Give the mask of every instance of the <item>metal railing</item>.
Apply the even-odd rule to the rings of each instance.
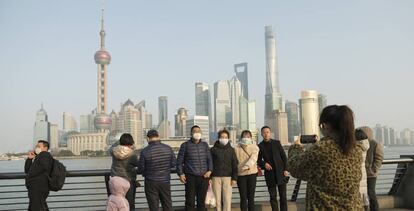
[[[47,200],[50,210],[105,210],[107,195],[107,181],[110,174],[110,170],[80,170],[78,171],[68,171],[66,181],[62,190],[57,192],[51,192]],[[0,211],[4,211],[27,210],[28,202],[27,191],[24,183],[25,173],[0,173]],[[396,191],[401,180],[404,177],[408,164],[414,162],[413,158],[403,158],[399,159],[383,160],[383,167],[377,181],[377,192],[380,194],[392,194]],[[171,187],[173,207],[183,207],[185,199],[184,185],[179,180],[177,175],[172,173]],[[292,178],[287,186],[287,194],[291,196],[291,202],[305,197],[306,186],[306,182]],[[257,182],[255,200],[258,202],[268,201],[269,197],[266,184],[263,177],[258,177]],[[143,186],[137,188],[135,204],[137,209],[147,208],[147,203]],[[233,194],[232,203],[238,203],[239,199],[238,188],[233,188]],[[138,175],[138,180],[143,181],[142,177]]]

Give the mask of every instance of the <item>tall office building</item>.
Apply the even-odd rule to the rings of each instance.
[[[280,140],[280,141],[282,145],[286,145],[289,143],[288,138],[288,116],[286,112],[282,112],[278,110],[277,109],[274,113],[275,117],[275,127],[271,129],[274,131],[274,135],[275,139]]]
[[[97,106],[97,114],[94,121],[95,123],[95,128],[100,132],[104,132],[108,133],[112,125],[112,121],[109,115],[107,115],[107,76],[108,66],[111,60],[111,56],[105,47],[105,39],[106,33],[104,29],[104,9],[102,8],[101,26],[100,35],[101,42],[100,43],[100,49],[95,53],[94,58],[98,68],[97,69],[98,75],[97,86],[98,90],[97,101],[98,105]]]
[[[323,109],[327,106],[327,99],[326,95],[320,94],[318,96],[319,112],[321,114]]]
[[[301,94],[301,99],[299,100],[300,108],[301,133],[303,135],[319,135],[320,128],[319,127],[319,114],[318,95],[317,91],[312,90],[308,90],[306,91],[302,91]]]
[[[237,78],[240,81],[242,89],[242,95],[248,100],[249,100],[248,87],[248,65],[249,64],[245,63],[234,64],[234,71]]]
[[[237,77],[234,76],[229,82],[230,84],[230,92],[231,112],[231,126],[235,127],[236,128],[240,128],[240,98],[242,98],[242,89],[241,84]]]
[[[53,150],[57,150],[59,147],[59,129],[57,124],[50,124],[50,149]]]
[[[186,124],[188,117],[188,110],[185,108],[179,108],[176,115],[175,116],[175,136],[178,137],[186,136],[187,135],[186,130],[187,129]],[[206,131],[207,133],[210,131]]]
[[[287,114],[288,120],[288,139],[291,143],[292,142],[294,141],[294,137],[299,135],[301,133],[300,129],[299,118],[299,109],[298,104],[294,102],[286,101],[285,106],[285,110]]]
[[[266,83],[265,106],[265,113],[264,115],[265,125],[269,125],[276,120],[270,118],[275,117],[272,115],[275,110],[283,110],[282,105],[282,96],[280,92],[279,85],[279,80],[277,63],[276,42],[275,36],[273,30],[271,26],[265,26],[265,42],[266,64]]]
[[[82,115],[80,115],[80,133],[92,133],[96,131],[94,123],[94,120],[96,115],[96,111],[94,109],[90,114]]]
[[[116,130],[121,132],[123,133],[127,133],[131,134],[135,142],[135,147],[138,149],[142,148],[143,144],[143,131],[142,122],[139,118],[139,114],[140,114],[139,110],[135,107],[133,102],[129,99],[122,105],[122,106],[120,111],[117,116],[117,122],[116,126],[117,126]]]
[[[67,132],[74,131],[78,131],[78,126],[76,120],[73,115],[69,114],[71,113],[63,112],[63,130]]]
[[[210,142],[209,135],[208,131],[210,131],[209,124],[209,117],[207,116],[200,116],[194,115],[196,116],[190,116],[186,121],[186,135],[187,137],[191,137],[191,127],[195,125],[198,125],[201,129],[203,135],[202,140],[206,141],[206,142],[211,144]]]
[[[168,119],[168,100],[167,96],[160,96],[158,99],[159,110],[159,114],[158,129],[160,136],[160,138],[169,138],[170,136],[170,123]]]
[[[402,145],[409,145],[414,144],[413,139],[414,139],[414,135],[413,131],[409,130],[411,129],[405,128],[407,129],[402,130],[400,134],[401,142],[402,140]]]
[[[231,124],[232,118],[231,105],[230,86],[228,81],[226,80],[220,80],[222,81],[217,81],[214,85],[214,121],[215,123],[214,128],[214,132],[217,132],[227,126]]]
[[[50,122],[48,121],[48,117],[47,113],[44,109],[43,106],[43,102],[41,105],[41,109],[37,111],[36,115],[36,119],[33,130],[34,130],[33,142],[33,146],[35,146],[37,144],[38,140],[41,140],[50,141]]]
[[[396,140],[396,133],[394,128],[389,128],[390,146],[391,145],[396,145],[398,144]]]
[[[376,124],[376,126],[374,128],[375,139],[376,141],[382,143],[380,144],[386,145],[386,143],[384,141],[384,127],[381,126],[381,124]]]
[[[210,110],[211,106],[210,99],[210,94],[209,85],[205,83],[200,82],[196,82],[195,85],[195,113],[196,115],[205,116],[210,116]]]

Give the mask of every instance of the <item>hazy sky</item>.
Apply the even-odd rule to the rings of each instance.
[[[329,104],[348,104],[354,109],[358,125],[382,123],[400,129],[408,127],[414,129],[414,97],[412,92],[414,88],[414,0],[327,1],[245,1],[241,0],[215,1],[172,0],[168,1],[110,1],[106,2],[106,45],[113,58],[109,68],[109,108],[119,111],[121,103],[129,98],[135,103],[146,99],[148,108],[154,115],[154,124],[157,120],[158,96],[165,95],[169,97],[169,113],[171,122],[178,107],[184,106],[190,108],[190,114],[194,114],[194,83],[199,80],[211,84],[218,80],[231,78],[233,74],[233,64],[248,61],[249,67],[250,97],[257,100],[258,127],[263,123],[265,80],[264,25],[273,25],[276,35],[281,88],[284,100],[297,101],[301,90],[314,89],[327,95]],[[25,150],[31,146],[35,116],[42,100],[52,122],[62,126],[62,112],[69,112],[76,116],[89,113],[96,105],[96,65],[92,57],[99,46],[99,25],[101,1],[70,0],[66,1],[27,1],[1,0],[0,5],[0,138],[2,145],[0,152]]]

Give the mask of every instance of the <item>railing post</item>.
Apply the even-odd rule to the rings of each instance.
[[[105,184],[108,197],[110,196],[109,182],[110,176],[109,174],[105,174],[104,179],[105,177]]]
[[[389,195],[394,195],[397,191],[401,182],[402,178],[404,178],[406,172],[408,167],[408,163],[398,163],[392,186],[388,194]],[[404,158],[409,156],[400,156],[400,158]]]
[[[296,182],[292,195],[291,201],[294,202],[296,202],[299,192],[301,184],[301,180],[298,179]]]

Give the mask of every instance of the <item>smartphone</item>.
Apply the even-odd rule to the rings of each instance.
[[[318,136],[316,135],[301,135],[300,140],[301,143],[303,144],[316,143]]]

